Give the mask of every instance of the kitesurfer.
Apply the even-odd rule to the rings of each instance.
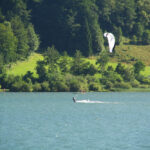
[[[75,104],[76,102],[76,100],[73,96],[73,100]]]

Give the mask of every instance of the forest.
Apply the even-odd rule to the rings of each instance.
[[[131,67],[127,67],[118,62],[117,66],[115,68],[107,65],[111,57],[113,57],[117,54],[110,55],[107,51],[107,43],[103,36],[103,32],[112,32],[116,38],[116,45],[126,44],[139,45],[150,45],[150,0],[72,0],[7,0],[1,0],[0,3],[0,87],[3,89],[7,89],[10,91],[106,91],[115,90],[119,88],[144,87],[150,87],[150,79],[140,74],[141,71],[145,69],[145,64],[140,60],[136,60],[134,57],[134,63]],[[38,76],[34,76],[32,72],[28,71],[25,75],[21,76],[9,75],[6,73],[12,63],[25,60],[34,52],[41,53],[45,59],[37,62],[36,72]],[[88,62],[86,59],[93,56],[96,57],[95,63]],[[125,43],[124,39],[128,39],[128,43]]]

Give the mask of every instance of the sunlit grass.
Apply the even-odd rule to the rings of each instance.
[[[144,71],[141,72],[141,74],[148,77],[149,75],[150,77],[150,66],[146,66]]]
[[[138,59],[144,62],[145,65],[147,65],[144,71],[141,72],[142,75],[146,76],[150,76],[150,55],[150,45],[146,46],[127,45],[126,45],[122,45],[120,46],[116,46],[116,52],[118,55],[119,56],[111,57],[109,62],[106,67],[111,66],[115,69],[117,65],[119,62],[123,63],[126,67],[129,66],[131,67],[135,62],[134,61],[130,61],[126,63],[127,62],[122,61],[123,59],[128,60],[129,60],[132,58]],[[36,74],[36,69],[35,71],[37,61],[42,60],[43,60],[43,56],[40,54],[36,53],[32,53],[32,54],[27,60],[23,61],[19,61],[16,63],[11,64],[11,68],[7,69],[7,74],[19,75],[23,75],[28,71],[30,71],[34,73],[35,76]],[[84,60],[89,62],[94,65],[98,68],[98,65],[96,65],[96,56],[92,56],[94,57],[84,58],[83,58]],[[68,60],[71,61],[72,61],[72,57],[68,57]],[[95,76],[99,76],[97,73]]]
[[[37,61],[42,60],[43,60],[43,56],[42,55],[37,53],[33,53],[27,60],[23,61],[19,61],[16,63],[14,63],[12,64],[10,69],[7,69],[7,74],[19,75],[23,75],[28,71],[30,71],[34,73],[35,76],[36,74],[36,69],[35,71]]]
[[[120,61],[125,60],[129,61],[127,60],[131,61],[129,63],[134,63],[134,61],[132,62],[133,57],[134,58],[140,60],[144,62],[144,64],[149,65],[150,65],[150,45],[137,45],[139,46],[135,45],[123,45],[119,46],[116,46],[116,52],[118,55],[119,56],[114,59],[111,60],[114,61]]]

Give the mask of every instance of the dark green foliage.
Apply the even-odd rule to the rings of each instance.
[[[37,64],[36,70],[39,77],[39,81],[41,82],[45,80],[47,77],[47,70],[46,70],[44,61],[38,61]]]
[[[17,49],[17,54],[19,59],[21,55],[21,57],[26,57],[29,53],[29,47],[28,43],[29,41],[28,37],[28,33],[26,29],[25,28],[24,24],[19,17],[20,16],[15,16],[17,17],[13,17],[11,20],[11,23],[13,31],[18,40]]]
[[[147,30],[143,32],[142,41],[143,44],[145,45],[150,44],[150,30]]]
[[[3,88],[8,89],[10,89],[12,85],[15,81],[18,81],[18,77],[20,80],[20,77],[16,76],[16,77],[12,75],[6,76],[6,75],[2,78],[2,82],[1,80],[2,84],[1,82]]]
[[[110,66],[106,71],[106,67],[109,60],[109,55],[104,50],[104,43],[103,34],[105,31],[112,32],[115,36],[116,40],[116,44],[121,44],[123,41],[123,36],[128,37],[132,44],[150,44],[150,0],[71,0],[0,0],[0,84],[3,88],[7,88],[13,91],[86,91],[90,90],[94,91],[98,91],[102,90],[101,83],[105,89],[112,90],[115,88],[123,88],[138,87],[140,83],[145,84],[150,84],[149,79],[142,76],[139,72],[144,69],[145,65],[141,62],[137,62],[134,67],[126,67],[120,64],[118,64],[115,70]],[[32,52],[38,50],[40,44],[39,39],[41,40],[40,51],[45,53],[44,60],[37,63],[36,69],[38,76],[37,78],[33,77],[33,72],[28,72],[22,77],[6,76],[5,65],[18,60],[19,59],[25,59]],[[96,66],[85,60],[82,56],[88,56],[95,55],[100,52],[101,52],[97,62],[99,66],[99,71]],[[72,55],[76,52],[75,56],[73,59],[66,55],[67,56],[59,57],[65,50],[70,55]],[[98,72],[102,73],[102,78],[93,76]],[[68,75],[68,72],[73,73]]]
[[[115,36],[115,40],[117,45],[120,45],[122,41],[122,36],[123,36],[121,27],[117,28],[115,25],[113,32]]]
[[[119,82],[121,83],[117,82],[119,83],[115,83],[114,87],[117,88],[128,89],[132,88],[131,87],[130,83],[126,82]]]
[[[144,31],[144,28],[142,24],[138,22],[138,23],[135,24],[133,30],[134,36],[135,34],[137,38],[140,42]]]
[[[39,38],[35,32],[34,28],[32,24],[29,24],[27,30],[28,30],[27,34],[28,38],[28,43],[30,52],[36,51],[39,47],[40,44],[39,39]]]
[[[81,65],[83,64],[82,55],[80,51],[78,50],[77,49],[75,55],[72,65],[71,70],[73,74],[78,75],[82,74],[82,69]]]
[[[39,34],[41,41],[41,47],[44,48],[50,46],[55,45],[57,49],[61,52],[65,50],[70,54],[74,54],[75,49],[80,49],[80,50],[84,56],[89,56],[104,50],[103,32],[108,31],[114,33],[116,38],[116,43],[120,44],[122,37],[122,35],[130,38],[134,36],[133,43],[149,44],[149,22],[150,4],[149,0],[129,0],[124,1],[122,0],[80,0],[69,1],[67,0],[62,1],[58,0],[53,1],[45,0],[31,0],[33,1],[25,0],[0,0],[0,22],[2,23],[5,21],[10,21],[13,31],[13,33],[16,37],[18,41],[17,48],[17,53],[18,59],[28,56],[30,52],[37,50],[39,45],[39,41],[38,37],[35,33],[34,27],[35,25],[36,30]],[[31,21],[33,22],[34,26],[32,24]],[[136,35],[137,41],[135,38]],[[32,19],[30,19],[32,15]]]
[[[133,68],[123,66],[123,65],[120,64],[122,63],[118,63],[118,64],[115,71],[119,74],[121,75],[124,80],[125,81],[129,82],[134,80],[135,79],[134,72]]]
[[[27,92],[31,92],[32,90],[32,83],[30,83],[32,82],[28,83],[24,81],[23,81],[21,76],[14,76],[10,75],[12,76],[7,76],[9,77],[5,76],[3,83],[4,82],[3,88],[8,89],[11,91],[18,92],[18,91]]]
[[[130,43],[133,44],[137,44],[138,43],[138,39],[137,36],[133,35],[133,36]]]
[[[4,63],[3,65],[4,61],[3,63],[3,58],[0,54],[0,75],[4,73],[5,72]]]
[[[64,73],[68,73],[70,71],[70,67],[71,61],[67,55],[66,55],[62,57],[61,57],[59,61],[59,65],[62,72]]]
[[[140,22],[145,26],[147,26],[149,23],[150,15],[149,17],[150,9],[150,1],[148,0],[137,0],[136,6],[137,8],[137,17],[138,15],[137,21]]]
[[[30,84],[23,81],[19,81],[14,83],[13,83],[10,89],[10,91],[19,92],[17,91],[26,92],[31,92],[32,90],[32,85],[30,85]]]
[[[94,66],[96,65],[91,64],[90,64],[88,69],[87,67],[87,74],[92,75],[96,74],[98,71],[98,69]]]
[[[50,47],[48,47],[47,50],[44,55],[46,64],[50,65],[49,66],[49,71],[53,72],[56,68],[57,63],[57,59],[58,60],[60,56],[59,57],[59,52],[56,50],[54,46]]]
[[[17,42],[18,42],[16,37],[13,33],[13,31],[12,31],[10,22],[5,22],[4,24],[0,23],[0,53],[1,57],[5,64],[6,63],[11,62],[15,60],[16,60],[16,56]]]
[[[140,84],[139,81],[135,80],[131,82],[132,87],[137,88],[141,85]]]
[[[117,82],[121,82],[122,80],[121,76],[113,71],[105,71],[103,74],[103,78],[102,76],[101,82],[105,84],[105,82],[109,80],[109,81],[113,83]]]
[[[125,67],[120,63],[118,63],[118,64],[115,71],[119,74],[121,74],[123,76],[125,71]]]
[[[45,47],[51,43],[51,45],[55,45],[58,50],[61,51],[66,50],[70,54],[74,54],[75,49],[80,49],[82,53],[86,56],[92,55],[94,51],[94,53],[103,49],[103,36],[98,20],[98,8],[95,3],[95,1],[89,0],[86,1],[82,0],[67,1],[69,0],[62,1],[58,1],[60,0],[53,1],[45,0],[38,4],[37,3],[37,7],[33,7],[33,19],[36,29],[39,31],[42,42],[42,46]],[[45,10],[43,11],[40,10]]]
[[[105,52],[103,52],[103,54],[102,52],[97,60],[96,64],[99,64],[100,67],[102,72],[105,71],[105,67],[109,61],[109,57],[107,53]]]
[[[4,24],[4,22],[11,22],[10,26],[12,34],[16,37],[9,43],[9,39],[5,38],[5,42],[11,45],[16,38],[15,47],[15,51],[12,58],[12,54],[9,54],[9,51],[13,51],[8,49],[8,54],[6,55],[11,55],[9,59],[7,59],[7,63],[11,61],[16,61],[16,59],[21,59],[26,57],[32,52],[38,49],[39,45],[39,37],[41,40],[41,51],[50,45],[50,46],[55,45],[55,46],[61,54],[65,50],[70,54],[74,54],[75,50],[79,48],[83,55],[84,56],[89,56],[97,53],[104,50],[104,42],[103,35],[104,31],[113,32],[116,38],[116,44],[120,44],[122,41],[122,36],[130,37],[133,44],[150,44],[149,22],[150,18],[150,1],[148,0],[105,0],[76,0],[72,1],[66,0],[62,1],[58,0],[30,0],[0,0],[0,23]],[[39,36],[35,33],[35,29],[38,32]],[[12,50],[14,47],[12,45]]]
[[[78,49],[75,54],[75,57],[72,64],[71,68],[71,72],[75,75],[86,75],[88,74],[93,75],[97,72],[97,68],[93,65],[88,62],[87,62],[84,60],[83,59],[80,51]]]
[[[49,82],[45,81],[41,83],[41,91],[48,92],[50,91]]]
[[[134,72],[133,68],[127,67],[125,70],[124,75],[122,76],[124,80],[125,81],[130,82],[134,80],[135,79]]]
[[[137,61],[134,65],[134,73],[138,75],[139,75],[139,73],[145,69],[145,64],[143,62],[139,61]]]
[[[40,83],[36,83],[32,86],[33,88],[34,93],[35,92],[39,92],[42,91],[42,88]]]
[[[86,17],[85,19],[85,23],[86,31],[87,45],[88,46],[86,52],[85,50],[85,55],[88,56],[93,54],[93,50],[92,41],[92,34],[90,30],[89,22],[88,21]]]
[[[33,72],[28,71],[23,77],[23,80],[27,82],[28,83],[32,82],[33,84],[35,80],[35,78],[33,75]]]
[[[0,23],[4,22],[5,18],[6,17],[2,14],[1,7],[0,10]]]
[[[4,59],[3,59],[5,63],[9,63],[10,62],[15,61],[18,59],[22,59],[26,57],[30,54],[31,51],[37,50],[37,49],[39,45],[39,41],[33,27],[30,22],[30,10],[28,10],[27,6],[27,2],[23,0],[1,0],[0,3],[0,23],[3,23],[0,25],[5,25],[5,28],[7,28],[6,31],[2,31],[3,30],[5,30],[4,27],[0,27],[1,29],[1,34],[0,37],[4,40],[0,40],[0,42],[2,45],[0,47],[2,48],[0,51],[1,51],[1,55],[3,55]],[[3,32],[5,32],[6,33],[4,35]],[[2,46],[3,44],[3,48]]]
[[[144,77],[144,76],[140,74],[141,75],[136,76],[136,78],[139,82],[143,84],[147,84],[150,85],[150,79],[148,77]]]
[[[75,92],[79,92],[80,90],[80,84],[78,80],[76,79],[72,79],[72,81],[71,79],[69,83],[70,91]]]
[[[100,84],[93,82],[92,84],[92,81],[89,85],[89,90],[92,91],[101,91],[102,89],[100,85]]]

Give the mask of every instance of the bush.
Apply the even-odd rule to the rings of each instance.
[[[139,81],[135,80],[131,82],[131,86],[135,88],[138,88],[140,84]]]
[[[136,78],[140,83],[145,84],[150,84],[150,79],[146,77],[145,77],[142,75],[138,75]]]
[[[150,88],[148,87],[150,86],[143,84],[138,87],[142,88]]]
[[[79,92],[80,90],[80,84],[77,79],[73,79],[69,81],[69,85],[71,93],[72,92]]]
[[[146,45],[146,44],[150,44],[150,30],[145,30],[142,37],[142,43]]]
[[[17,92],[32,92],[32,85],[27,83],[23,81],[18,81],[14,83],[13,83],[11,87],[10,86],[10,91]]]
[[[87,70],[88,74],[93,75],[97,73],[98,71],[96,67],[92,64],[91,64]]]
[[[89,90],[92,91],[102,91],[102,89],[100,85],[101,84],[93,83],[95,82],[89,84]]]
[[[33,90],[34,92],[38,92],[42,90],[41,84],[39,83],[35,83],[33,86]]]
[[[106,89],[110,89],[110,91],[113,87],[113,83],[109,81],[106,81],[105,86]]]
[[[45,92],[49,92],[50,91],[49,82],[45,81],[41,83],[41,90]]]
[[[133,35],[133,36],[130,43],[133,44],[137,44],[138,39],[137,39],[136,35]]]
[[[66,83],[68,86],[71,92],[75,92],[88,91],[88,84],[86,78],[84,78],[81,76],[75,76],[68,74],[65,76]]]
[[[137,61],[134,65],[134,73],[137,74],[139,74],[142,70],[143,72],[145,68],[145,64],[143,62],[139,61]]]
[[[87,77],[86,75],[86,79],[88,83],[93,82],[99,83],[99,77],[92,76],[88,75]]]
[[[129,89],[131,88],[131,85],[129,83],[123,82],[118,83],[120,82],[116,83],[115,83],[114,87],[116,88]]]
[[[55,91],[64,92],[68,92],[70,90],[68,86],[67,86],[65,82],[61,81],[63,82],[57,82],[56,84]]]

